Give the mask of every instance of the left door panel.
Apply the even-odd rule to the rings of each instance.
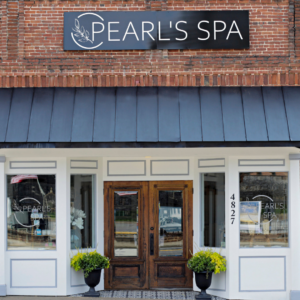
[[[148,283],[147,260],[148,242],[146,238],[148,235],[148,228],[143,224],[148,224],[148,182],[105,182],[104,203],[105,233],[104,231],[105,245],[105,255],[109,257],[111,261],[111,267],[105,271],[105,289],[148,289]]]

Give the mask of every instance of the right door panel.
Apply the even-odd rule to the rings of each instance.
[[[150,229],[149,234],[149,255],[150,277],[150,288],[192,288],[192,273],[187,267],[187,262],[191,254],[189,253],[193,250],[192,209],[193,200],[192,197],[192,181],[158,181],[149,183],[149,225]]]

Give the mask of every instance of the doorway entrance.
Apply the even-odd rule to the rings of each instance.
[[[104,204],[105,238],[105,255],[111,259],[111,267],[105,271],[105,289],[141,289],[174,288],[182,289],[187,288],[192,288],[192,273],[187,267],[187,261],[191,255],[190,253],[193,249],[193,227],[192,208],[193,202],[192,181],[154,181],[148,182],[105,182]]]

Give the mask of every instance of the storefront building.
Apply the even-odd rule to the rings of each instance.
[[[300,143],[299,30],[300,6],[293,0],[228,1],[214,0],[169,1],[43,0],[2,0],[0,15],[0,196],[0,295],[70,295],[87,291],[82,274],[70,268],[70,257],[80,249],[95,249],[111,258],[111,266],[103,275],[98,289],[115,290],[140,290],[161,289],[198,290],[186,265],[192,251],[204,246],[220,252],[227,260],[227,272],[214,276],[209,293],[227,299],[279,300],[300,299],[300,239],[299,232],[300,192],[299,147]]]

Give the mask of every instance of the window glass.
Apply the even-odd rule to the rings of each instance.
[[[123,256],[138,256],[138,191],[115,191],[114,194],[114,254],[116,257]]]
[[[71,194],[70,209],[71,243],[71,249],[80,248],[95,248],[95,203],[94,180],[94,175],[71,175]]]
[[[209,247],[225,247],[225,173],[206,173],[201,175],[202,187],[202,195],[201,199],[202,203],[202,246]]]
[[[159,191],[159,256],[183,256],[183,216],[182,212],[183,206],[183,196],[181,191],[171,190],[173,191]]]
[[[240,173],[240,243],[241,247],[288,247],[288,172],[253,172],[251,173]]]
[[[51,250],[56,249],[56,200],[55,175],[7,175],[7,244],[8,250]]]

